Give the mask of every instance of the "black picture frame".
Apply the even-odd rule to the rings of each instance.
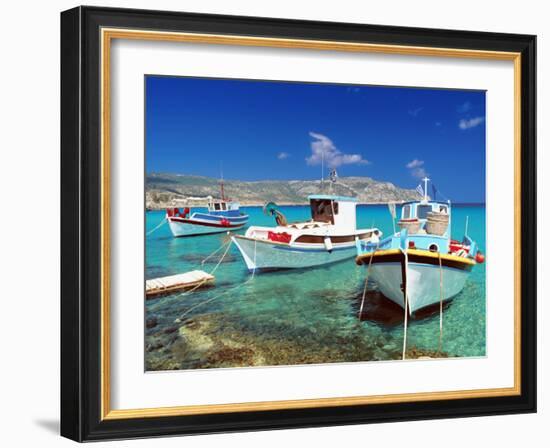
[[[61,389],[61,435],[79,441],[290,428],[536,412],[536,128],[536,36],[526,35],[321,22],[92,7],[78,7],[61,13]],[[280,410],[101,420],[101,262],[100,243],[101,229],[100,76],[100,31],[102,27],[315,40],[321,41],[358,42],[412,46],[514,52],[521,53],[521,358],[521,394],[512,396]]]

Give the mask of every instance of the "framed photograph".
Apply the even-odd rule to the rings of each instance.
[[[62,329],[61,434],[78,441],[536,412],[536,277],[535,36],[87,7],[80,7],[61,13]]]

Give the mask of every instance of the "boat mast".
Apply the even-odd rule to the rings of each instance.
[[[430,179],[426,177],[425,176],[422,180],[424,181],[424,197],[423,201],[426,202],[427,202],[428,198],[427,193],[427,184]]]
[[[221,197],[222,201],[225,201],[224,187],[223,180],[223,178],[220,183],[221,193]]]
[[[322,170],[321,187],[321,191],[323,191],[324,183],[324,147],[321,152],[322,152],[322,167],[321,172]]]
[[[222,162],[220,162],[220,174],[221,178],[220,179],[220,183],[221,197],[222,201],[225,201],[224,184],[223,177],[223,173]]]

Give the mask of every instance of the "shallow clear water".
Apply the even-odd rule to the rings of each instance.
[[[257,274],[252,280],[237,249],[232,244],[226,256],[215,273],[215,287],[187,293],[179,293],[146,301],[146,319],[150,321],[146,333],[146,365],[149,370],[359,361],[400,359],[403,336],[403,310],[379,294],[374,283],[370,283],[364,312],[360,320],[358,314],[365,277],[365,268],[356,266],[353,259],[311,270],[285,271]],[[463,291],[444,306],[442,351],[449,356],[485,356],[485,263],[474,268]],[[201,261],[227,240],[227,235],[221,234],[188,238],[173,238],[166,224],[146,237],[146,278],[153,278],[199,269],[209,272],[214,268],[223,251],[210,259],[201,267]],[[431,310],[423,311],[409,320],[407,348],[413,348],[421,354],[430,354],[439,348],[439,306]],[[481,205],[453,205],[452,236],[460,240],[464,234],[465,220],[469,217],[469,233],[485,253],[485,207]],[[392,220],[385,205],[360,205],[357,210],[358,227],[378,227],[387,235],[392,232]],[[250,216],[250,223],[256,225],[273,225],[273,218],[263,215],[261,207],[242,207]],[[309,208],[305,206],[280,207],[289,221],[309,219]],[[150,231],[164,219],[164,211],[146,213],[146,230]],[[192,306],[211,300],[190,311]]]

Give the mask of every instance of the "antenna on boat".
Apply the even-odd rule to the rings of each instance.
[[[224,162],[220,161],[220,183],[221,197],[222,201],[225,201],[224,185],[223,176],[223,163]]]
[[[333,185],[337,182],[338,176],[337,172],[335,168],[332,168],[330,172],[330,182],[331,180],[330,187],[330,192],[332,192]]]
[[[321,191],[323,190],[324,182],[324,149],[321,150],[322,158],[322,164],[321,175],[322,173],[321,180]]]
[[[422,180],[424,181],[424,196],[423,201],[427,202],[428,199],[427,194],[428,189],[427,186],[428,182],[430,179],[426,177],[425,176]]]
[[[388,202],[388,209],[392,218],[393,234],[397,233],[396,232],[395,222],[396,216],[396,203],[394,202]]]

